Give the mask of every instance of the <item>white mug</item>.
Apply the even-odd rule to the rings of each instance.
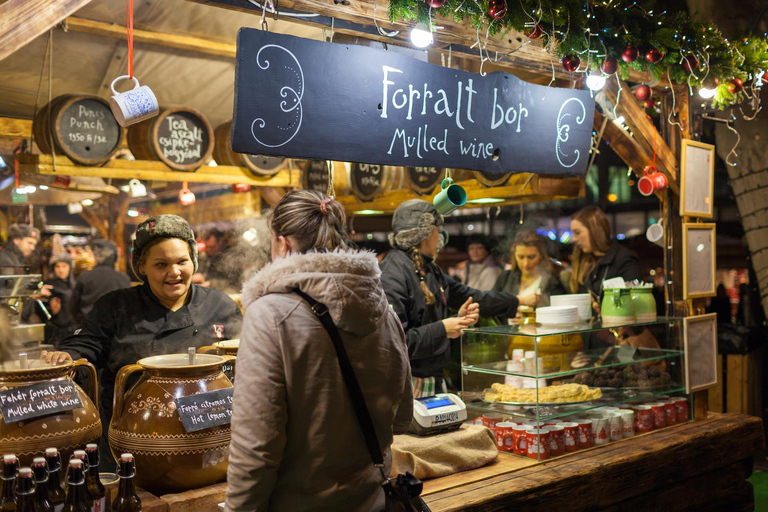
[[[664,231],[663,225],[660,220],[659,222],[652,224],[648,227],[646,232],[646,236],[649,241],[663,247],[663,243]]]
[[[154,94],[148,86],[140,86],[138,79],[134,75],[133,79],[135,86],[133,89],[120,93],[115,90],[115,83],[123,79],[132,79],[127,74],[116,78],[111,84],[111,88],[113,95],[110,100],[111,109],[116,119],[120,125],[124,127],[132,125],[158,115],[159,111],[159,107],[158,102]]]

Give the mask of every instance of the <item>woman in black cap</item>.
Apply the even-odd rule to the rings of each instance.
[[[460,337],[463,330],[476,323],[481,312],[485,316],[515,316],[519,304],[535,305],[538,299],[535,293],[517,296],[502,292],[483,292],[466,286],[443,273],[434,262],[440,238],[439,229],[444,220],[431,203],[422,200],[414,199],[402,203],[396,210],[393,217],[393,233],[388,236],[392,249],[381,263],[382,283],[389,302],[401,321],[406,336],[414,384],[414,397],[429,396],[442,391],[443,369],[451,360],[451,340]],[[458,310],[457,317],[451,317],[451,309]]]
[[[42,352],[44,361],[54,364],[84,357],[98,369],[103,368],[101,376],[102,391],[100,397],[102,424],[105,432],[111,418],[115,377],[121,368],[142,358],[161,354],[185,352],[189,346],[202,347],[216,341],[239,337],[242,316],[235,302],[222,292],[194,285],[190,280],[197,267],[197,247],[194,235],[186,220],[174,215],[160,215],[143,222],[137,227],[133,247],[132,264],[135,274],[144,280],[143,285],[112,291],[99,299],[74,333],[62,341],[55,352]]]

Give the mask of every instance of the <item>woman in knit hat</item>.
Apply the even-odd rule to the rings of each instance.
[[[74,333],[62,341],[55,352],[43,352],[42,357],[47,362],[55,364],[84,357],[98,369],[103,369],[101,378],[102,390],[100,398],[102,423],[105,432],[111,418],[115,377],[121,368],[142,358],[162,354],[186,352],[188,347],[202,347],[217,341],[239,338],[242,316],[235,302],[223,293],[193,284],[190,278],[197,268],[197,246],[193,232],[185,220],[175,215],[160,215],[143,222],[137,227],[132,255],[132,265],[135,273],[145,282],[141,285],[109,292],[98,300]],[[110,451],[106,449],[102,451],[108,458]]]
[[[61,340],[74,331],[76,325],[70,313],[70,303],[75,285],[72,273],[73,261],[71,256],[65,252],[51,256],[49,263],[49,277],[43,284],[51,286],[51,296],[48,302],[51,316],[45,327],[45,341],[56,347]]]
[[[444,220],[431,203],[416,198],[403,203],[395,211],[392,222],[393,232],[388,236],[392,249],[381,263],[383,286],[390,304],[400,319],[406,335],[414,387],[414,397],[429,396],[442,391],[443,369],[451,360],[451,339],[459,338],[463,330],[476,323],[481,312],[484,316],[515,316],[518,305],[536,305],[536,293],[517,296],[502,292],[483,292],[466,286],[447,275],[434,263],[440,239],[439,229]],[[458,310],[458,316],[452,316],[451,310]]]

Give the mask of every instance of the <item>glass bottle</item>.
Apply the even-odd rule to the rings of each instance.
[[[16,482],[14,493],[16,497],[16,512],[35,512],[35,484],[33,474],[31,468],[27,467],[19,468],[19,473]]]
[[[112,512],[141,512],[141,501],[135,491],[134,481],[135,471],[135,465],[133,456],[129,453],[123,453],[120,458],[118,472],[120,479],[118,491],[116,499],[112,502]]]
[[[88,456],[84,450],[74,450],[72,458],[77,459],[82,461],[83,473],[84,477],[87,482],[87,477],[89,470]],[[89,508],[92,512],[94,508],[94,500],[88,488],[86,482],[85,489],[85,495]]]
[[[41,457],[33,458],[32,470],[35,477],[35,504],[36,512],[55,512],[55,508],[49,497],[48,485],[49,475],[48,465],[45,458]]]
[[[14,454],[3,455],[3,461],[2,482],[2,488],[0,491],[0,511],[5,512],[16,511],[16,498],[14,492],[14,486],[16,475],[18,460]]]
[[[47,448],[45,451],[45,459],[47,463],[49,475],[47,485],[49,498],[54,507],[54,512],[61,512],[67,495],[61,485],[61,458],[57,448]]]
[[[98,445],[94,443],[86,444],[86,452],[88,459],[88,463],[89,467],[86,479],[86,483],[94,502],[94,512],[106,512],[106,490],[99,477],[99,450]]]
[[[77,458],[72,458],[69,462],[67,474],[68,489],[64,506],[62,512],[91,512],[91,507],[87,500],[88,493],[85,481],[85,471],[83,461]]]

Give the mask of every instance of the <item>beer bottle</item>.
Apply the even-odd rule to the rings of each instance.
[[[3,455],[2,487],[0,491],[0,511],[5,512],[16,511],[16,498],[13,490],[15,481],[18,461],[14,454]]]
[[[62,512],[91,512],[91,507],[87,500],[88,491],[85,482],[85,471],[82,459],[73,457],[69,462],[67,474],[68,489],[64,506]]]
[[[140,498],[136,494],[134,485],[135,467],[133,455],[129,453],[125,453],[120,456],[118,471],[120,479],[118,491],[116,499],[112,502],[112,512],[141,512],[142,507]]]
[[[28,467],[22,467],[19,471],[14,492],[16,499],[16,512],[35,512],[35,485],[32,470]]]
[[[88,457],[88,462],[89,468],[86,479],[86,483],[89,491],[93,498],[94,502],[94,512],[105,512],[106,490],[99,477],[99,449],[97,443],[86,444],[86,453]]]
[[[36,512],[55,512],[54,506],[49,497],[48,486],[49,475],[48,466],[45,458],[41,457],[33,458],[33,464],[32,468],[35,478],[35,504]]]
[[[88,456],[84,450],[74,450],[72,458],[77,459],[82,461],[83,475],[86,480],[89,470]],[[89,491],[86,483],[85,487],[85,492],[86,500],[89,506],[89,510],[94,511],[94,501],[93,497]]]
[[[61,458],[57,448],[47,448],[45,451],[45,458],[47,463],[49,475],[47,484],[48,496],[54,507],[54,512],[61,512],[66,498],[66,494],[61,485]]]

